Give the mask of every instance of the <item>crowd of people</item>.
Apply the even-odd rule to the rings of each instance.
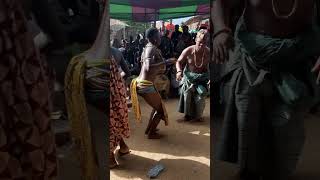
[[[114,39],[112,43],[112,55],[115,59],[118,65],[119,72],[124,79],[128,79],[127,84],[130,93],[126,94],[131,96],[133,110],[136,120],[140,122],[142,117],[138,96],[142,97],[152,109],[147,127],[145,133],[149,139],[158,139],[162,137],[158,132],[158,125],[162,119],[167,127],[169,124],[169,117],[166,110],[165,104],[161,95],[161,90],[166,89],[159,85],[160,78],[165,79],[164,83],[169,85],[174,84],[170,89],[173,94],[181,96],[177,105],[177,112],[185,114],[183,121],[203,121],[203,113],[205,106],[205,100],[209,93],[209,87],[210,79],[209,72],[210,50],[208,47],[209,33],[207,29],[200,29],[196,36],[190,34],[187,26],[183,26],[183,32],[179,32],[179,26],[176,24],[175,31],[170,34],[169,30],[164,30],[162,34],[157,28],[149,28],[141,40],[139,35],[136,40],[130,39],[129,43],[122,39],[122,46],[119,47],[118,40]],[[114,148],[110,150],[110,168],[118,167],[114,154]],[[123,126],[117,126],[118,132],[127,132],[128,117],[126,115],[126,121],[121,120]],[[120,145],[119,155],[123,155],[121,146],[125,144],[122,138],[119,138],[117,142],[112,141],[112,148],[116,145]],[[113,117],[112,112],[110,118],[111,130],[114,124],[119,124],[120,121]],[[128,137],[128,134],[114,134],[109,137],[114,140],[117,137]],[[126,146],[126,152],[128,152],[128,147]],[[111,83],[109,87],[114,87]],[[113,112],[115,116],[117,112]],[[135,76],[131,78],[128,77]]]
[[[141,60],[143,49],[147,45],[148,41],[144,33],[142,33],[137,35],[135,40],[132,35],[127,39],[120,40],[116,38],[112,40],[111,45],[112,53],[117,57],[119,65],[126,79],[131,77],[138,76],[140,73],[142,65]],[[188,47],[195,44],[196,33],[189,33],[189,27],[185,25],[182,25],[182,33],[180,30],[180,26],[175,24],[175,30],[172,32],[166,29],[161,32],[160,42],[159,49],[164,59],[177,58],[181,55],[182,51]],[[172,97],[178,97],[179,95],[178,91],[179,83],[176,79],[175,75],[176,71],[176,67],[173,65],[167,67],[168,68],[165,74],[161,80],[163,80],[165,85],[160,91],[162,96],[166,98],[170,95]],[[119,57],[120,51],[122,56]],[[199,29],[204,29],[203,27]],[[162,94],[162,90],[164,91]]]

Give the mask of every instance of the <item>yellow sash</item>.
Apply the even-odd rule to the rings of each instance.
[[[144,86],[154,86],[154,85],[151,81],[143,80],[133,79],[131,83],[130,88],[131,94],[132,108],[135,114],[136,120],[141,123],[141,109],[139,103],[137,89],[137,84],[139,83],[143,85]],[[162,106],[164,114],[164,119],[166,127],[168,124],[168,117],[166,109],[164,104],[162,101]]]

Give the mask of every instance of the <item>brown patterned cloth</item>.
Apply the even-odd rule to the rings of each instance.
[[[130,130],[129,131],[128,113],[128,109],[126,101],[126,87],[124,81],[121,76],[120,74],[117,66],[114,59],[112,59],[111,62],[110,86],[110,112],[109,131],[110,135],[109,133],[110,152],[114,152],[122,138],[129,138]]]
[[[0,0],[0,163],[0,179],[17,180],[46,180],[55,179],[57,173],[56,150],[54,136],[51,130],[50,116],[50,107],[48,81],[47,74],[44,69],[44,64],[34,46],[33,41],[27,29],[25,17],[20,6],[21,2],[14,0]]]

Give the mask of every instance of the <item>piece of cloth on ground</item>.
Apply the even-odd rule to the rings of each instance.
[[[280,175],[289,175],[294,171],[303,147],[304,141],[303,115],[308,109],[312,98],[316,98],[315,82],[315,77],[310,72],[312,65],[307,61],[318,55],[320,46],[320,35],[319,27],[314,26],[292,39],[282,39],[249,32],[246,29],[243,18],[240,18],[235,35],[236,41],[236,46],[233,52],[230,53],[230,59],[224,66],[223,86],[226,105],[226,110],[222,132],[217,142],[216,155],[217,159],[234,163],[238,163],[241,169],[257,173],[268,173],[273,172]],[[283,79],[288,76],[293,77],[288,79],[288,85],[303,84],[308,88],[302,88],[302,93],[298,94],[282,93],[289,92],[290,86],[283,90],[281,84]],[[289,103],[285,100],[292,98],[297,100]]]
[[[208,94],[208,91],[207,84],[209,80],[210,76],[209,77],[209,72],[203,73],[197,73],[191,72],[187,66],[184,70],[183,75],[183,79],[181,83],[180,94],[180,98],[178,108],[178,112],[183,113],[187,116],[189,116],[193,118],[200,118],[202,117],[205,106],[205,101]]]

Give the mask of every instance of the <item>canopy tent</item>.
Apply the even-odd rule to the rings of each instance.
[[[209,14],[210,10],[210,0],[156,0],[158,1],[150,0],[110,0],[110,14],[111,18],[128,21],[143,22],[148,22],[160,20],[164,20],[178,18],[200,15]]]

